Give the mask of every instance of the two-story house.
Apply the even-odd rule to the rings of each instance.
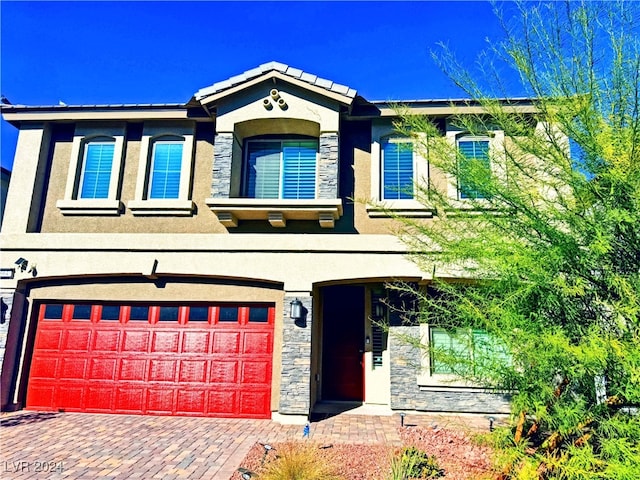
[[[430,180],[433,185],[454,185],[450,193],[463,199],[469,192],[437,171],[392,126],[396,111],[385,101],[366,101],[353,89],[274,61],[201,89],[185,104],[41,106],[2,105],[3,118],[20,130],[1,236],[3,317],[0,328],[7,340],[2,369],[2,408],[115,413],[273,418],[282,421],[305,420],[317,408],[335,403],[378,406],[381,411],[504,412],[509,408],[506,396],[455,382],[426,356],[393,334],[399,330],[437,340],[443,333],[424,325],[407,325],[392,317],[388,335],[377,322],[393,314],[383,303],[386,282],[402,280],[428,286],[431,278],[406,257],[406,248],[393,234],[394,221],[385,210],[374,207],[377,200],[398,213],[431,222],[438,213],[413,199],[412,182]],[[476,108],[463,101],[407,101],[408,108],[432,118],[459,148],[481,158],[504,141],[501,131],[473,138],[452,126],[450,115]],[[533,112],[530,102],[521,101],[521,113]]]

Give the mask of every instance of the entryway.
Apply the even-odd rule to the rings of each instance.
[[[337,401],[360,402],[364,401],[364,340],[365,310],[365,290],[364,286],[339,285],[323,287],[322,293],[322,401]]]

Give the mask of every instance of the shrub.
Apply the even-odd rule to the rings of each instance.
[[[425,452],[413,447],[405,447],[398,456],[394,457],[391,462],[391,475],[390,480],[421,479],[436,478],[443,476],[444,472],[440,467],[435,456],[430,456]]]
[[[259,476],[260,480],[339,480],[342,478],[334,472],[334,468],[331,464],[325,463],[326,459],[322,456],[318,454],[317,446],[310,443],[285,443],[278,447],[276,458],[265,465],[263,472]]]

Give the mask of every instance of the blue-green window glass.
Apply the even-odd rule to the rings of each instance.
[[[79,198],[84,199],[104,199],[108,198],[113,161],[115,144],[116,143],[99,141],[86,143],[84,150],[84,159],[80,189]]]
[[[278,199],[315,199],[316,177],[316,162],[318,150],[318,142],[314,140],[302,141],[295,141],[266,140],[262,141],[249,141],[247,148],[246,196],[250,198]]]
[[[470,168],[473,162],[480,162],[482,167],[488,172],[490,171],[489,148],[489,142],[485,140],[466,140],[458,142],[458,147],[461,157],[459,164],[459,174],[458,178],[460,199],[473,199],[484,198],[484,196],[478,187],[478,182],[483,180],[477,176],[478,171],[474,168],[476,175],[472,175]]]
[[[469,373],[480,367],[485,367],[489,365],[501,364],[503,365],[511,363],[510,357],[505,347],[500,341],[483,330],[477,330],[459,329],[455,331],[448,331],[442,328],[430,328],[431,374],[440,374]],[[455,367],[459,371],[455,372],[451,361],[454,357],[459,362]]]
[[[183,143],[176,141],[156,141],[154,144],[149,197],[151,199],[175,199],[179,198],[180,188],[180,182],[183,148]]]
[[[382,175],[383,179],[382,198],[386,200],[409,199],[413,199],[414,166],[413,157],[413,145],[409,142],[388,142],[383,144],[383,162]]]

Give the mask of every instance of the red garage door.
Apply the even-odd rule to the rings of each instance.
[[[273,305],[258,304],[244,305],[149,305],[48,304],[40,306],[37,330],[27,392],[27,409],[112,413],[260,418],[270,418],[274,311]]]

